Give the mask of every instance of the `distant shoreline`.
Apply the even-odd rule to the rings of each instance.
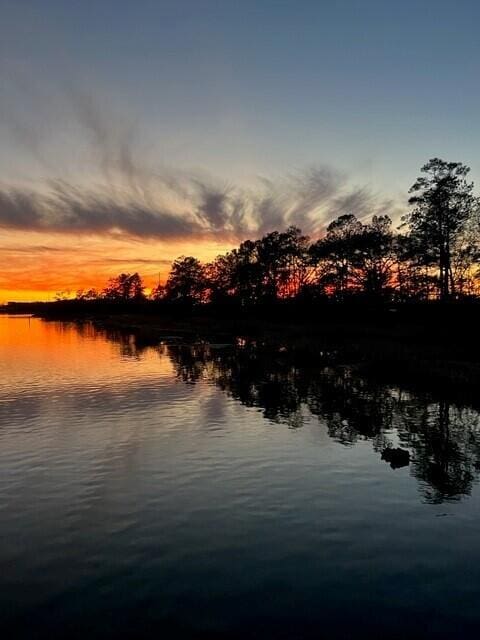
[[[233,343],[238,336],[252,339],[259,347],[292,359],[302,365],[349,364],[363,374],[378,377],[384,381],[442,394],[457,396],[470,404],[479,404],[480,370],[480,348],[477,333],[480,322],[480,304],[444,304],[436,303],[400,305],[396,307],[340,304],[311,307],[284,305],[238,310],[210,306],[187,308],[151,303],[119,305],[104,305],[64,301],[52,303],[16,304],[1,308],[2,313],[31,314],[42,319],[82,323],[91,322],[100,330],[132,333],[142,345],[154,345],[171,336],[177,336],[188,342],[202,341]]]

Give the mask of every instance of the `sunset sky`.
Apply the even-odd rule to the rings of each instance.
[[[312,235],[319,235],[331,218],[346,212],[365,217],[382,212],[397,220],[405,206],[408,190],[422,165],[434,155],[468,164],[477,185],[480,177],[480,39],[478,32],[480,5],[476,0],[403,0],[343,0],[327,2],[320,0],[135,0],[0,0],[0,301],[46,299],[61,291],[102,286],[108,277],[123,271],[139,271],[150,285],[166,277],[171,260],[184,253],[208,260],[243,239],[294,223]]]

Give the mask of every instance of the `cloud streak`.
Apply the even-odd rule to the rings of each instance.
[[[64,90],[62,112],[69,115],[90,146],[91,160],[98,181],[94,184],[59,177],[48,179],[28,187],[11,184],[0,185],[0,227],[13,230],[125,237],[140,239],[163,239],[168,240],[214,238],[234,241],[294,224],[313,236],[320,235],[330,220],[343,213],[353,213],[359,217],[382,213],[392,213],[392,203],[377,196],[365,187],[352,187],[346,176],[326,166],[312,167],[281,179],[258,178],[255,184],[249,188],[224,183],[204,173],[165,169],[157,170],[147,165],[146,155],[138,151],[136,133],[128,123],[101,109],[91,96],[71,87]],[[44,141],[45,137],[36,134],[31,122],[9,109],[3,122],[24,148],[30,146],[32,155],[46,167],[53,165]],[[33,86],[29,88],[30,98],[36,94]]]
[[[113,190],[107,185],[91,188],[76,185],[64,180],[54,180],[33,189],[10,186],[0,188],[0,227],[14,230],[129,236],[133,238],[150,238],[175,239],[218,236],[238,239],[253,233],[263,233],[295,224],[311,235],[318,235],[331,219],[344,213],[353,213],[359,217],[392,212],[392,202],[382,200],[364,188],[348,188],[345,179],[330,169],[313,169],[277,182],[266,180],[259,181],[258,189],[248,189],[230,186],[219,187],[193,176],[181,174],[177,183],[158,177],[155,191],[149,189],[148,198],[127,186]]]

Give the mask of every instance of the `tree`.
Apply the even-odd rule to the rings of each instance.
[[[384,297],[392,287],[393,269],[396,259],[396,254],[393,234],[391,228],[391,222],[389,216],[374,216],[369,224],[363,225],[361,233],[354,239],[352,261],[354,268],[353,276],[357,281],[364,293],[375,298]]]
[[[396,289],[400,300],[429,300],[437,289],[437,279],[431,272],[430,264],[425,264],[419,244],[418,239],[408,234],[400,234],[395,237],[396,261]]]
[[[221,265],[218,258],[216,263],[220,268],[221,279],[216,282],[223,287],[225,292],[233,292],[238,301],[243,305],[254,303],[259,301],[263,296],[264,291],[262,266],[258,259],[258,241],[246,240],[239,245],[238,249],[233,250],[227,254],[226,259]]]
[[[138,301],[144,299],[144,286],[141,278],[138,273],[131,274],[123,273],[109,280],[106,287],[103,292],[105,298],[116,301]]]
[[[313,260],[318,264],[323,262],[326,267],[321,273],[322,285],[330,289],[335,297],[342,299],[357,286],[352,277],[355,259],[358,246],[363,230],[363,224],[352,214],[346,214],[339,217],[328,225],[325,237],[316,242],[311,249]]]
[[[311,278],[315,268],[310,258],[309,249],[309,238],[302,235],[300,229],[292,226],[283,232],[274,231],[255,241],[247,240],[241,243],[239,247],[216,259],[207,266],[212,301],[225,301],[234,298],[242,304],[264,301],[274,301],[278,299],[297,295],[300,290]]]
[[[204,266],[195,257],[187,257],[181,256],[173,262],[169,276],[165,286],[165,299],[171,301],[194,303],[198,303],[205,300],[208,284]]]
[[[83,301],[91,301],[99,299],[99,295],[98,291],[94,288],[89,288],[91,289],[79,289],[76,294],[76,300]]]
[[[444,301],[456,292],[454,273],[452,268],[456,243],[464,231],[474,210],[473,183],[467,182],[466,178],[470,170],[465,164],[453,162],[448,162],[433,157],[421,170],[424,175],[418,178],[409,191],[412,195],[408,203],[413,206],[413,210],[403,218],[418,246],[419,253],[424,264],[431,267],[436,266],[438,273],[438,286],[440,298]]]
[[[457,295],[474,295],[478,293],[480,258],[480,203],[477,198],[473,215],[470,217],[461,235],[456,239],[452,262],[452,266]]]
[[[165,287],[165,285],[158,283],[151,291],[150,295],[150,299],[154,300],[155,301],[159,301],[164,299],[166,294]]]
[[[72,298],[72,295],[70,290],[63,290],[55,293],[55,301],[58,302],[62,302],[68,300]]]
[[[274,300],[278,298],[293,297],[311,280],[314,270],[309,253],[310,240],[308,236],[304,236],[299,228],[291,226],[283,232],[273,232],[266,235],[257,242],[258,259],[263,274],[264,296]]]
[[[217,256],[214,261],[206,265],[205,270],[210,293],[210,301],[214,303],[227,303],[236,299],[237,295],[234,284],[234,276],[237,265],[236,253],[233,250],[223,255]]]

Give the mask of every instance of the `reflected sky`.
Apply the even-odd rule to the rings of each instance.
[[[261,628],[264,637],[318,637],[319,627],[331,637],[347,637],[360,625],[366,636],[420,633],[425,637],[452,637],[452,633],[471,633],[476,627],[480,582],[478,462],[479,424],[477,411],[356,378],[347,370],[305,370],[246,343],[242,348],[170,344],[141,348],[132,336],[33,319],[0,317],[0,357],[3,369],[0,387],[0,625],[16,625],[17,637],[66,637],[117,637],[164,632],[192,637],[244,637]],[[410,464],[394,470],[380,455],[387,445],[399,446],[411,452]]]

